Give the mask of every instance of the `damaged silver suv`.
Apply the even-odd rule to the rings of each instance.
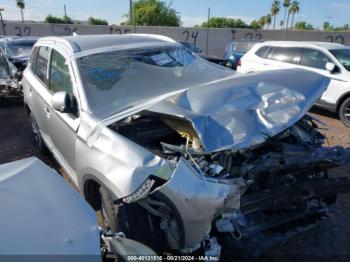
[[[231,70],[211,63],[201,58],[171,39],[154,35],[98,35],[41,38],[34,47],[23,81],[25,104],[32,125],[34,140],[40,149],[48,148],[87,200],[96,210],[104,227],[113,231],[122,231],[129,237],[147,244],[158,252],[171,252],[187,254],[195,252],[214,255],[233,254],[244,247],[268,244],[310,227],[328,213],[327,207],[335,202],[336,194],[350,191],[350,181],[345,178],[330,178],[327,170],[350,160],[350,151],[341,147],[327,148],[322,146],[325,138],[317,131],[317,122],[306,113],[327,87],[329,79],[318,74],[301,70],[276,71],[241,76],[232,74]]]

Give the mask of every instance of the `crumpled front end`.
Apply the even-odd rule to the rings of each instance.
[[[320,75],[300,70],[266,72],[268,73],[230,77],[203,85],[183,90],[160,99],[156,98],[132,110],[132,114],[122,118],[118,115],[101,122],[120,135],[127,138],[163,159],[174,169],[171,178],[161,179],[152,173],[146,182],[134,195],[143,196],[136,202],[160,220],[159,226],[166,236],[168,248],[186,253],[201,249],[207,254],[220,255],[220,244],[223,252],[235,250],[235,244],[260,242],[265,245],[310,227],[327,214],[329,206],[335,203],[337,194],[350,192],[350,181],[346,178],[333,179],[328,174],[329,169],[344,164],[350,160],[350,150],[339,147],[331,148],[324,147],[325,138],[317,129],[317,121],[305,114],[320,97],[329,83],[329,79]]]
[[[345,149],[338,147],[327,148],[322,146],[324,138],[316,129],[316,122],[310,116],[306,116],[294,125],[283,132],[270,139],[262,145],[237,152],[225,151],[210,153],[201,153],[190,151],[181,152],[178,147],[172,147],[167,144],[163,145],[165,154],[177,164],[176,168],[170,180],[156,189],[141,204],[148,209],[154,208],[159,210],[162,218],[161,227],[167,235],[167,239],[171,248],[187,253],[202,248],[209,252],[216,248],[207,244],[214,239],[218,239],[226,251],[234,249],[236,244],[248,242],[257,245],[268,246],[309,228],[329,214],[329,206],[335,203],[337,194],[350,192],[350,180],[346,178],[333,178],[328,175],[328,170],[332,168],[343,164],[350,160],[350,149]],[[168,210],[159,204],[155,205],[154,199],[161,201],[167,206]],[[231,239],[227,245],[227,238]]]
[[[17,71],[16,70],[15,66],[10,62],[7,59],[0,51],[0,107],[7,104],[7,99],[10,98],[17,97],[21,97],[22,95],[21,88],[18,80],[15,76]]]

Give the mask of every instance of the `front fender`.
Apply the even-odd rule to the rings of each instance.
[[[168,181],[173,171],[168,162],[144,148],[104,126],[100,134],[91,147],[83,140],[77,144],[77,149],[76,160],[79,179],[79,186],[81,190],[85,182],[89,177],[99,181],[110,190],[118,198],[122,198],[130,195],[136,191],[145,181],[151,174]]]

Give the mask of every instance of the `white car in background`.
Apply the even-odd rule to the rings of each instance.
[[[322,42],[298,42],[276,41],[271,41],[262,43],[256,45],[242,57],[237,69],[238,73],[249,73],[268,70],[295,68],[301,68],[311,70],[326,76],[331,79],[329,86],[316,105],[330,111],[338,113],[340,118],[345,125],[350,127],[350,47],[339,44]]]

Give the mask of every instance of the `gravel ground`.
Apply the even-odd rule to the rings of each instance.
[[[317,259],[317,261],[348,261],[350,258],[350,194],[344,194],[339,196],[334,212],[330,218],[321,222],[318,226],[306,232],[300,234],[284,242],[270,248],[258,259],[262,261],[308,261],[311,259]],[[55,161],[49,156],[44,156],[37,153],[32,145],[30,126],[22,106],[16,107],[0,108],[0,121],[1,125],[0,132],[0,164],[26,158],[34,155],[43,160],[45,163],[54,168],[67,179],[67,177]],[[321,131],[327,136],[329,145],[340,145],[350,147],[350,129],[345,127],[337,118],[336,115],[318,109],[311,111],[313,115],[326,124]],[[348,175],[350,169],[350,165],[332,170],[334,176]]]

